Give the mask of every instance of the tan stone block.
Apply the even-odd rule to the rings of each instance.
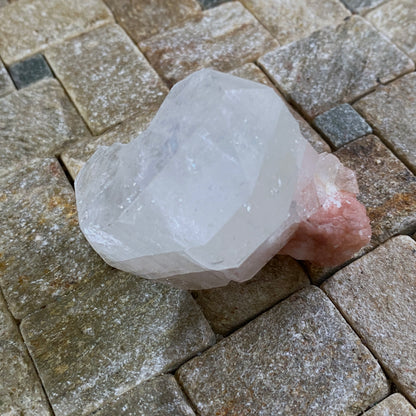
[[[366,412],[365,412],[363,416],[416,416],[416,410],[405,398],[405,397],[398,393],[396,393],[388,397],[378,404]]]

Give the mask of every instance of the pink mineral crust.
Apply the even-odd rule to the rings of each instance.
[[[367,216],[365,207],[357,200],[355,194],[347,191],[338,191],[328,195],[322,205],[308,218],[299,224],[298,227],[280,253],[289,255],[300,260],[308,260],[320,266],[335,266],[341,264],[351,258],[356,252],[370,241],[371,235],[370,221]]]

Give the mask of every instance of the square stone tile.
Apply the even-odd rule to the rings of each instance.
[[[45,59],[42,54],[38,54],[24,60],[16,63],[10,66],[9,70],[12,78],[17,88],[20,89],[26,87],[31,84],[41,80],[45,78],[53,78],[53,75]]]
[[[136,43],[144,39],[164,31],[170,27],[179,23],[201,10],[199,3],[195,0],[154,0],[150,1],[146,0],[107,0],[106,3],[112,11],[117,21],[127,32]]]
[[[336,26],[351,14],[343,5],[339,0],[325,0],[327,1],[316,0],[242,0],[242,2],[259,20],[282,45],[307,37],[315,31],[327,26]]]
[[[411,73],[385,86],[381,86],[374,92],[363,98],[354,104],[355,109],[363,115],[372,126],[374,130],[394,151],[409,168],[416,174],[416,73]]]
[[[82,116],[94,134],[99,134],[110,127],[117,124],[138,112],[147,111],[158,108],[168,90],[156,73],[127,35],[118,25],[109,25],[70,40],[46,51],[46,57],[56,75],[61,81]]]
[[[1,60],[0,61],[0,97],[4,95],[8,94],[14,91],[15,89],[12,81],[8,73]]]
[[[399,236],[390,240],[370,253],[362,257],[340,271],[323,284],[323,288],[342,312],[348,321],[381,363],[393,381],[399,388],[403,392],[416,404],[416,357],[415,353],[416,337],[416,318],[415,309],[416,287],[416,242],[408,236]]]
[[[356,139],[372,133],[372,129],[362,117],[348,104],[341,104],[316,117],[313,122],[314,125],[336,149]]]
[[[276,256],[254,277],[248,281],[241,283],[232,282],[223,287],[193,292],[194,297],[216,333],[224,335],[241,326],[278,302],[309,284],[309,280],[302,268],[295,260],[287,256]]]
[[[274,81],[290,102],[299,107],[307,117],[312,118],[340,103],[349,102],[374,89],[380,83],[385,83],[414,69],[414,64],[407,56],[363,19],[358,16],[354,16],[335,28],[329,27],[313,33],[309,37],[276,49],[259,59],[259,63]]]
[[[0,98],[0,176],[6,172],[15,169],[16,163],[30,160],[37,156],[54,155],[60,152],[64,146],[77,138],[89,135],[87,127],[58,82],[53,79],[46,79],[21,90]]]
[[[24,319],[21,324],[21,331],[41,378],[54,412],[62,416],[80,416],[88,414],[154,376],[172,370],[214,342],[215,336],[192,297],[189,293],[120,272],[111,276],[102,276],[83,285],[77,290]]]
[[[52,45],[57,44],[64,40],[103,25],[113,20],[111,13],[101,0],[20,0],[0,9],[0,55],[7,65],[43,50]]]
[[[0,182],[0,208],[4,221],[0,222],[0,284],[11,311],[15,317],[19,319],[55,300],[76,287],[82,282],[98,275],[112,276],[113,270],[92,250],[79,229],[74,193],[65,175],[56,159],[36,159],[30,163],[3,177]]]
[[[309,416],[356,415],[388,394],[389,385],[379,365],[322,291],[314,286],[293,295],[202,354],[182,366],[177,373],[178,379],[201,416],[224,415],[244,415],[281,416],[286,415]]]
[[[186,399],[175,379],[172,375],[164,375],[142,383],[137,387],[130,390],[98,411],[93,412],[93,416],[190,416],[196,416]]]
[[[36,373],[32,362],[22,341],[17,327],[9,313],[5,303],[0,294],[0,415],[51,416],[51,413],[39,379]]]
[[[406,399],[405,397],[398,393],[396,393],[388,397],[378,404],[366,412],[365,411],[364,416],[416,416],[416,411]]]
[[[139,44],[153,66],[164,79],[171,85],[197,70],[206,67],[210,67],[222,71],[229,71],[245,63],[255,60],[269,50],[275,48],[278,44],[257,20],[238,2],[229,2],[201,13],[185,21],[181,24],[163,33],[147,39]]]

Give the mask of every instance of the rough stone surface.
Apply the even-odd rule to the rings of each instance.
[[[412,0],[391,0],[366,15],[366,19],[367,19],[382,32],[388,36],[391,40],[405,52],[415,61],[416,59],[416,11],[415,2]]]
[[[314,125],[330,142],[336,149],[350,142],[351,141],[366,135],[372,133],[372,129],[362,117],[348,104],[341,104],[318,116],[314,120]]]
[[[416,411],[406,399],[405,397],[398,393],[396,393],[388,397],[378,404],[366,412],[365,411],[364,416],[416,416]]]
[[[141,48],[148,58],[150,62],[169,84],[173,84],[193,72],[204,67],[211,67],[221,71],[228,71],[250,61],[254,60],[266,52],[276,47],[278,44],[250,13],[239,2],[229,2],[208,10],[163,33],[150,38],[140,43]]]
[[[222,415],[307,415],[356,415],[373,403],[385,397],[389,391],[389,386],[379,365],[326,296],[317,287],[311,287],[295,294],[207,351],[200,356],[183,365],[177,372],[180,382],[201,416]]]
[[[106,0],[107,4],[113,12],[116,19],[136,43],[142,40],[165,30],[170,27],[180,23],[187,18],[201,10],[199,3],[195,0],[153,0],[150,2],[146,0]]]
[[[55,414],[80,416],[90,413],[144,381],[160,373],[171,371],[214,342],[215,337],[207,322],[190,294],[126,274],[119,273],[110,278],[104,277],[95,279],[81,286],[77,290],[24,319],[21,324],[21,332],[39,373]]]
[[[53,75],[45,59],[42,54],[38,54],[23,61],[18,62],[10,66],[9,70],[13,80],[15,84],[18,89],[23,88],[42,79],[47,78],[52,78]]]
[[[195,414],[187,402],[185,397],[173,376],[167,375],[152,379],[139,385],[138,387],[132,389],[101,409],[93,413],[94,416],[112,416],[116,415],[123,416],[195,416]]]
[[[350,12],[345,8],[339,0],[328,0],[324,1],[318,0],[242,0],[242,3],[248,8],[282,45],[307,37],[314,32],[327,26],[335,26],[343,21],[344,18],[350,16]]]
[[[361,99],[354,106],[367,120],[372,126],[374,130],[394,151],[416,175],[416,72],[405,76],[393,82],[386,86],[381,86],[373,93]]]
[[[414,64],[408,57],[364,20],[358,16],[353,16],[347,21],[335,28],[326,28],[316,32],[306,38],[274,50],[259,59],[259,63],[276,83],[289,101],[299,106],[308,117],[312,118],[338,104],[351,101],[376,87],[379,82],[385,83],[392,80],[398,76],[414,69]]]
[[[8,73],[1,60],[0,61],[0,97],[9,93],[13,92],[15,89],[12,81]]]
[[[359,13],[365,12],[374,8],[387,1],[388,0],[341,0],[350,10],[354,12]]]
[[[56,80],[46,79],[24,89],[0,98],[0,176],[6,171],[14,169],[16,162],[29,160],[36,156],[53,155],[60,152],[64,145],[80,137],[88,135],[88,130],[84,123],[62,88]]]
[[[55,159],[33,160],[33,162],[10,173],[0,180],[0,210],[5,220],[0,223],[0,283],[5,297],[14,316],[19,319],[58,298],[80,284],[96,275],[111,276],[112,271],[92,250],[79,229],[73,190],[58,163]]]
[[[323,284],[323,288],[339,308],[349,322],[378,359],[395,384],[416,404],[416,357],[414,353],[414,347],[416,343],[416,318],[414,309],[416,293],[416,242],[407,236],[399,236],[390,240],[370,253],[362,257],[340,271]]]
[[[288,256],[276,256],[252,279],[241,284],[233,282],[224,287],[193,292],[197,302],[201,307],[205,316],[216,333],[224,335],[237,328],[276,303],[309,284],[306,274],[297,262]]]
[[[63,40],[77,35],[112,21],[112,16],[110,12],[101,0],[20,0],[0,9],[0,55],[7,65],[45,49],[51,45],[59,43]]]
[[[0,294],[0,414],[3,415],[47,416],[51,415],[40,381],[37,376],[32,362],[22,341],[17,327],[15,323],[7,310],[6,304]]]
[[[117,124],[140,111],[148,111],[158,108],[168,90],[141,53],[118,25],[109,25],[68,41],[46,51],[46,56],[57,77],[59,78],[81,114],[94,134],[98,134],[108,128]]]

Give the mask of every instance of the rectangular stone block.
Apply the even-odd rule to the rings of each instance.
[[[416,357],[414,353],[416,342],[416,316],[414,312],[416,293],[416,242],[407,236],[399,236],[390,240],[370,253],[357,260],[337,273],[324,284],[323,288],[342,312],[346,318],[380,362],[393,381],[415,404],[416,400]]]
[[[45,78],[53,78],[53,75],[45,59],[42,54],[38,54],[33,56],[22,61],[16,63],[10,66],[9,69],[10,73],[17,88],[20,89],[26,87],[31,84],[39,81]]]
[[[398,393],[395,393],[384,400],[363,414],[366,416],[416,416],[416,410],[405,398],[405,397]]]
[[[289,415],[306,416],[356,415],[389,393],[389,385],[379,365],[322,291],[315,287],[310,287],[293,295],[201,355],[184,364],[177,372],[178,379],[201,416],[224,415],[249,415],[278,416]]]
[[[415,103],[416,85],[416,73],[411,73],[385,86],[380,86],[375,92],[368,95],[354,104],[355,109],[363,115],[372,126],[374,130],[394,151],[409,168],[416,174],[416,107]]]
[[[0,55],[7,65],[43,50],[52,45],[59,43],[63,40],[93,29],[112,21],[112,16],[110,12],[101,0],[20,0],[0,9]]]
[[[14,91],[15,89],[12,81],[8,73],[1,60],[0,61],[0,97],[4,95],[8,94]]]
[[[215,336],[190,293],[119,272],[110,277],[104,276],[80,286],[78,290],[24,319],[21,324],[22,334],[39,373],[55,414],[81,416],[90,413],[154,376],[174,369],[182,363],[215,342]]]
[[[57,76],[61,81],[82,116],[94,134],[98,134],[137,113],[150,111],[158,108],[168,90],[156,73],[127,35],[118,25],[109,25],[68,41],[46,51],[46,57]]]
[[[316,0],[242,0],[242,2],[259,20],[282,45],[307,37],[314,32],[327,26],[336,26],[351,14],[343,5],[339,0],[328,0],[324,1]]]
[[[210,67],[222,71],[229,71],[247,62],[253,61],[266,52],[276,47],[278,44],[250,13],[239,2],[229,2],[208,10],[188,19],[181,24],[165,32],[140,42],[140,47],[144,52],[153,66],[164,79],[171,85],[195,71],[204,67]]]
[[[380,83],[385,83],[414,69],[414,64],[407,56],[363,19],[358,16],[354,16],[335,28],[325,28],[312,34],[307,38],[292,43],[272,51],[259,59],[259,63],[273,80],[289,101],[299,107],[307,117],[312,118],[338,104],[349,102],[374,89]]]
[[[76,138],[90,135],[88,129],[58,82],[52,79],[43,80],[24,89],[0,98],[0,176],[6,172],[15,169],[16,163],[25,161],[27,162],[38,156],[52,156],[59,153],[68,142],[73,142]]]

